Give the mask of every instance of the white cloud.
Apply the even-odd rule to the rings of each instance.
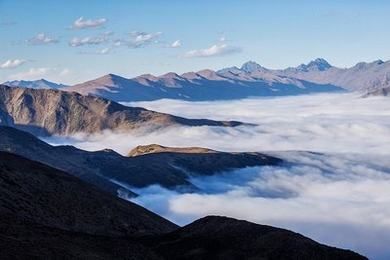
[[[67,77],[71,74],[71,70],[68,68],[61,69],[57,68],[41,67],[37,68],[31,68],[25,71],[13,74],[8,76],[9,80],[35,80],[43,78],[54,81],[61,81]]]
[[[71,74],[71,70],[67,68],[64,69],[63,69],[59,72],[59,76],[63,76],[61,77],[65,76],[69,76],[67,75]]]
[[[173,48],[177,48],[182,46],[182,44],[180,40],[177,40],[175,41],[171,44],[172,49]]]
[[[108,54],[111,50],[111,48],[107,48],[109,47],[101,49],[98,53],[101,54]]]
[[[377,156],[333,154],[317,154],[302,152],[289,152],[275,154],[289,161],[289,165],[281,166],[254,167],[207,177],[196,177],[191,180],[202,191],[197,193],[180,193],[176,191],[170,191],[157,186],[153,186],[142,189],[133,189],[140,196],[132,200],[180,224],[186,224],[200,217],[208,215],[225,215],[262,224],[267,224],[286,228],[302,233],[323,243],[355,250],[375,259],[382,255],[389,256],[387,249],[390,242],[390,210],[387,206],[390,202],[390,163],[387,159],[388,155]]]
[[[223,56],[236,53],[241,52],[241,49],[236,47],[229,46],[228,44],[224,43],[217,43],[219,44],[215,44],[208,48],[203,49],[191,50],[184,54],[184,57],[188,58],[201,57],[208,57]]]
[[[50,68],[30,68],[29,70],[22,72],[10,75],[9,78],[15,80],[33,80],[44,77],[45,76],[53,69]]]
[[[28,43],[34,45],[48,44],[53,43],[57,43],[59,42],[58,39],[56,39],[52,37],[50,37],[43,33],[40,33],[35,36],[27,40]]]
[[[129,34],[130,38],[128,39],[116,39],[114,42],[114,46],[117,47],[122,46],[126,46],[130,48],[138,48],[153,44],[157,44],[159,41],[157,40],[161,37],[162,33],[163,32],[150,33],[134,31]]]
[[[11,60],[12,59],[8,60],[0,64],[0,69],[12,69],[20,66],[24,64],[25,62],[26,64],[26,60],[21,59],[17,59]]]
[[[109,54],[112,50],[112,48],[111,47],[107,47],[96,51],[84,51],[80,52],[80,54],[93,55],[104,55]]]
[[[106,18],[102,18],[94,20],[90,19],[85,19],[82,17],[79,18],[73,22],[72,28],[76,29],[80,29],[95,28],[103,26],[107,21],[107,19]]]
[[[98,45],[106,42],[109,40],[104,36],[98,36],[94,37],[85,37],[81,38],[77,37],[73,37],[69,42],[69,45],[73,47],[77,47],[85,45]]]
[[[175,127],[151,132],[143,129],[127,133],[106,133],[91,136],[79,135],[69,139],[48,139],[57,144],[69,143],[88,150],[111,148],[123,154],[139,144],[157,143],[168,146],[201,146],[224,151],[265,151],[286,159],[290,162],[284,166],[250,168],[205,178],[197,178],[192,181],[204,191],[200,193],[181,193],[154,186],[135,191],[140,195],[135,201],[179,223],[183,224],[201,216],[211,214],[226,215],[256,222],[284,227],[304,234],[324,243],[351,249],[366,254],[373,259],[389,259],[388,248],[390,241],[390,160],[390,104],[389,99],[383,97],[362,99],[353,94],[323,94],[274,98],[258,98],[230,101],[202,102],[190,102],[174,100],[162,100],[151,102],[134,102],[130,105],[192,118],[208,118],[220,120],[240,120],[258,125],[232,128],[210,127]],[[318,153],[296,152],[278,152],[287,150],[306,150]]]

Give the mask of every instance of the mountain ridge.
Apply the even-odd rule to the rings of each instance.
[[[157,76],[150,74],[145,74],[131,78],[123,77],[113,74],[108,74],[79,84],[59,88],[66,91],[74,91],[86,95],[93,95],[113,100],[119,102],[144,101],[151,101],[165,98],[187,100],[191,101],[239,99],[254,96],[280,96],[339,91],[343,90],[365,92],[388,87],[390,86],[390,61],[376,60],[372,62],[360,62],[353,66],[346,68],[340,68],[332,65],[323,58],[317,58],[307,63],[284,69],[268,69],[253,61],[244,62],[241,67],[234,66],[215,71],[206,69],[198,71],[192,71],[180,74],[170,72]]]
[[[29,80],[31,81],[23,80],[19,80],[7,81],[3,83],[2,84],[2,85],[6,85],[16,87],[32,88],[37,89],[58,89],[68,87],[68,85],[52,82],[42,78],[43,79],[35,80]]]
[[[209,70],[203,70],[195,72],[188,72],[178,75],[177,73],[171,72],[158,76],[148,74],[132,78],[125,78],[118,76],[114,78],[109,74],[99,78],[64,88],[62,90],[78,92],[85,95],[96,95],[120,102],[137,101],[147,101],[165,98],[174,99],[180,99],[193,101],[235,99],[244,98],[252,96],[276,96],[293,95],[324,92],[342,91],[342,88],[328,84],[315,83],[304,80],[277,74],[272,70],[267,69],[252,61],[243,64],[241,68],[233,67],[222,69],[217,71]],[[112,80],[108,82],[102,81],[102,78],[110,77]]]
[[[115,195],[121,193],[130,196],[136,195],[130,188],[140,188],[152,185],[159,185],[169,189],[182,187],[188,190],[197,188],[191,183],[188,172],[198,176],[217,174],[224,171],[228,171],[238,168],[243,168],[252,166],[275,165],[282,163],[281,159],[260,153],[230,153],[213,151],[209,153],[203,153],[211,150],[204,148],[183,152],[186,148],[172,149],[170,153],[163,152],[145,153],[145,149],[135,148],[139,154],[132,154],[131,157],[123,156],[111,150],[104,150],[92,152],[86,151],[70,146],[51,146],[29,133],[8,126],[0,126],[0,151],[10,152],[67,172],[105,191]],[[161,146],[156,146],[164,151],[168,149]],[[138,152],[143,149],[143,153]]]
[[[0,124],[18,127],[38,135],[70,135],[80,132],[88,134],[99,133],[105,130],[120,131],[130,131],[142,127],[147,127],[152,129],[173,126],[237,126],[243,124],[236,121],[216,121],[205,119],[188,119],[167,114],[153,111],[138,107],[128,107],[120,104],[113,101],[93,96],[84,96],[77,93],[51,89],[35,89],[11,87],[0,85]]]

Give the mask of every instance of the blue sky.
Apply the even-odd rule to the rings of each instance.
[[[150,73],[158,75],[174,70],[179,73],[207,68],[216,69],[241,64],[248,60],[254,60],[266,67],[279,68],[294,66],[318,57],[323,57],[334,65],[341,67],[351,66],[360,61],[386,60],[390,59],[389,45],[390,37],[388,31],[390,27],[390,1],[331,0],[327,1],[190,1],[97,1],[44,1],[0,0],[0,80],[45,78],[69,84],[85,81],[109,73],[130,77],[145,73]],[[82,16],[77,26],[73,23]]]

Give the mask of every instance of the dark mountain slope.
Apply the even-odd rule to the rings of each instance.
[[[0,152],[0,259],[28,259],[35,258],[44,259],[72,258],[115,259],[115,257],[133,259],[153,259],[157,257],[137,241],[141,236],[164,233],[176,229],[176,225],[137,205],[99,191],[66,173],[36,162],[8,153]]]
[[[314,259],[318,260],[325,259],[331,260],[338,259],[367,259],[349,250],[344,250],[320,244],[308,238],[296,233],[287,230],[224,217],[210,216],[198,220],[184,227],[162,237],[163,242],[158,245],[155,250],[167,259],[219,259],[223,260],[236,259],[265,259],[274,260],[287,259]]]
[[[175,225],[153,213],[133,203],[128,202],[100,191],[72,176],[66,173],[48,166],[10,153],[0,152],[0,172],[1,187],[0,210],[2,216],[12,216],[20,222],[31,222],[39,225],[52,227],[68,231],[79,232],[96,235],[132,235],[132,236],[165,232],[175,229]]]
[[[114,197],[95,189],[66,173],[16,155],[0,152],[0,259],[7,259],[176,259],[366,259],[350,251],[327,247],[295,233],[285,230],[222,217],[207,217],[180,229],[168,221],[132,203]]]
[[[71,146],[52,146],[25,132],[11,127],[0,126],[0,151],[8,151],[46,164],[70,173],[115,195],[118,189],[129,192],[129,190],[113,183],[111,180],[130,186],[139,187],[143,187],[154,184],[158,184],[168,188],[173,188],[181,186],[193,187],[188,179],[187,170],[200,175],[208,175],[234,168],[243,168],[248,166],[267,165],[274,165],[280,163],[280,159],[259,153],[225,153],[213,151],[212,153],[204,153],[197,151],[190,153],[158,153],[147,155],[131,157],[125,157],[111,150],[106,150],[94,152],[89,152],[81,150]]]

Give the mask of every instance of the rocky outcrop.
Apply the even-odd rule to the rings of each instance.
[[[159,128],[177,125],[192,126],[210,125],[211,126],[236,126],[240,124],[239,122],[221,121],[216,121],[204,119],[187,119],[166,114],[152,111],[137,107],[128,107],[112,101],[92,96],[85,96],[72,92],[68,92],[51,89],[34,89],[11,87],[0,85],[0,119],[2,124],[18,127],[26,130],[35,134],[46,135],[56,134],[59,135],[69,135],[81,132],[86,133],[98,133],[104,130],[127,131],[142,127]]]
[[[163,146],[156,144],[152,144],[148,145],[140,145],[131,150],[128,154],[129,157],[131,157],[148,154],[155,153],[167,153],[165,152],[174,153],[216,153],[216,151],[210,149],[199,147],[169,147]]]

